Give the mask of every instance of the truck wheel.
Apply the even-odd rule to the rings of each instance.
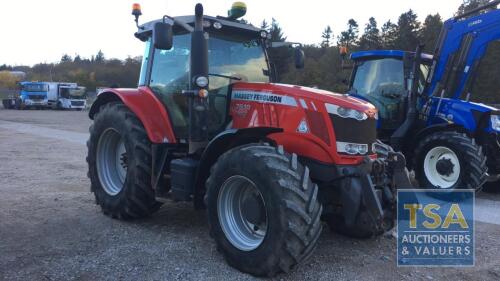
[[[152,160],[151,155],[151,144],[142,124],[137,118],[125,105],[118,103],[110,103],[103,106],[95,116],[93,124],[90,128],[90,137],[87,143],[88,149],[88,155],[87,159],[89,170],[88,175],[91,181],[91,190],[95,195],[96,203],[100,205],[104,213],[114,218],[127,219],[146,217],[158,210],[161,204],[156,202],[154,192],[151,185]]]
[[[415,152],[415,169],[416,177],[421,187],[431,189],[445,190],[462,189],[471,189],[478,190],[485,183],[487,173],[486,158],[480,146],[472,139],[465,134],[449,131],[445,132],[438,132],[425,137],[419,144]]]
[[[232,149],[223,154],[212,168],[210,177],[207,181],[208,220],[211,234],[228,263],[239,270],[257,276],[273,277],[280,272],[287,272],[299,263],[308,258],[313,251],[322,229],[320,218],[323,209],[317,200],[318,188],[309,178],[309,170],[298,162],[295,154],[291,155],[285,152],[282,147],[276,148],[269,146],[253,144]]]

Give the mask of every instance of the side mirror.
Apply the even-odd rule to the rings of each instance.
[[[152,37],[153,41],[153,45],[156,49],[165,50],[169,50],[172,48],[173,42],[173,36],[172,25],[162,22],[158,22],[154,24],[153,31],[153,35]]]
[[[298,69],[302,69],[304,68],[304,64],[305,56],[304,51],[300,48],[295,48],[295,67]]]

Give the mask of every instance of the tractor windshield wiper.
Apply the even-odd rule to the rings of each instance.
[[[216,74],[210,73],[207,75],[212,76],[219,77],[235,80],[241,81],[243,79],[239,77],[225,75],[221,74]]]

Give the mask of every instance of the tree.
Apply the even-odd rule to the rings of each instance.
[[[428,15],[426,18],[422,28],[420,38],[420,42],[425,45],[427,51],[433,51],[437,43],[438,38],[440,33],[443,26],[443,22],[439,13],[434,15]]]
[[[105,60],[104,54],[100,49],[94,58],[94,61],[100,63],[104,62]]]
[[[397,48],[408,51],[412,51],[416,48],[419,43],[419,37],[420,23],[417,19],[417,15],[410,9],[408,12],[404,13],[399,17],[398,22],[396,44]]]
[[[333,32],[330,26],[327,26],[323,32],[321,38],[322,36],[323,40],[321,43],[321,46],[324,47],[329,47],[330,45],[330,41],[333,36]]]
[[[260,27],[263,31],[264,30],[268,31],[270,27],[267,21],[264,19],[261,24]]]
[[[389,21],[384,24],[381,29],[381,38],[382,48],[385,49],[392,49],[396,48],[396,41],[398,37],[398,26],[389,20]]]
[[[479,7],[489,3],[491,1],[489,0],[463,0],[463,3],[460,5],[456,14],[457,15],[463,14],[470,11],[475,9]],[[490,10],[493,9],[495,8],[491,8]]]
[[[81,63],[82,61],[82,59],[80,55],[76,54],[73,61],[76,63]]]
[[[348,27],[346,31],[341,32],[341,34],[338,38],[338,45],[350,47],[355,46],[357,42],[359,33],[359,26],[355,20],[351,18],[348,22]]]
[[[359,45],[360,49],[367,50],[378,49],[382,48],[382,41],[380,33],[380,30],[378,29],[377,22],[374,17],[371,17],[365,27],[364,33],[361,37],[359,41]]]
[[[71,56],[67,55],[69,54],[64,54],[61,58],[60,62],[62,63],[71,62],[72,62],[72,60]]]
[[[8,71],[0,71],[0,89],[15,89],[17,84],[18,81],[19,83],[19,78],[18,78],[14,75],[13,75]]]
[[[286,41],[286,37],[285,37],[282,29],[277,21],[273,18],[272,21],[270,29],[271,37],[271,41],[274,42],[278,42],[278,41],[282,42]]]

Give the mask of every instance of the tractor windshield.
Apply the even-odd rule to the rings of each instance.
[[[211,119],[214,124],[209,126],[215,129],[225,120],[227,106],[227,97],[229,93],[230,84],[240,81],[259,82],[269,82],[269,78],[266,74],[268,69],[266,55],[260,39],[242,36],[238,37],[218,33],[214,34],[211,33],[208,41],[210,82],[209,87],[210,99],[213,115]],[[159,95],[167,108],[177,136],[187,136],[188,122],[188,106],[187,101],[182,95],[182,90],[189,89],[189,79],[191,44],[191,34],[181,34],[174,36],[173,47],[169,50],[154,49],[150,80],[141,82],[145,85],[149,85],[152,91]],[[147,66],[148,56],[144,57],[143,68]],[[147,47],[153,46],[148,41]]]
[[[353,82],[352,89],[356,94],[361,96],[372,97],[376,99],[393,98],[403,96],[405,92],[404,79],[404,69],[402,60],[387,58],[389,59],[371,60],[359,62],[356,69],[355,78]]]

